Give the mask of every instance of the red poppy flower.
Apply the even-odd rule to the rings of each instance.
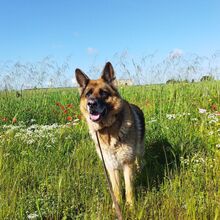
[[[61,110],[63,110],[64,112],[65,109],[66,108],[62,105],[60,105]]]
[[[67,114],[68,112],[67,108],[66,110],[65,108],[63,111],[64,114]]]
[[[68,116],[67,119],[67,121],[72,121],[73,120],[72,116]]]
[[[2,120],[3,122],[7,122],[8,120],[5,116]]]
[[[213,111],[217,111],[217,105],[216,104],[212,104],[211,108]]]
[[[73,104],[69,103],[71,104],[67,104],[66,107],[69,108],[73,108]]]
[[[82,115],[78,114],[80,115],[77,115],[77,117],[80,121],[82,119]]]

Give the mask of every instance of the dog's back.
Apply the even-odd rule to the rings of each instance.
[[[133,104],[130,104],[131,109],[134,116],[134,121],[136,130],[137,140],[137,156],[142,157],[144,153],[144,140],[145,128],[145,124],[144,115],[141,109],[137,106]]]
[[[137,133],[140,139],[140,142],[143,142],[144,140],[145,128],[145,124],[144,115],[141,109],[137,106],[133,104],[130,104],[132,111],[134,115],[136,127],[137,129]]]

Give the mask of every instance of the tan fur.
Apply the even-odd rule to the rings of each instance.
[[[104,69],[101,77],[97,80],[90,80],[84,73],[77,69],[76,72],[77,81],[81,87],[80,109],[87,122],[91,136],[96,145],[96,149],[99,156],[100,154],[95,133],[97,131],[106,165],[110,178],[116,199],[120,202],[121,198],[119,171],[122,170],[123,172],[125,182],[126,202],[132,206],[134,199],[133,178],[135,170],[134,168],[136,159],[144,155],[144,120],[142,111],[138,107],[128,103],[128,102],[121,98],[111,79],[114,80],[114,73],[113,68],[110,63],[107,63]],[[105,90],[110,94],[108,98],[104,100],[107,105],[110,106],[107,114],[99,122],[95,122],[90,119],[90,115],[87,104],[88,102],[86,95],[88,91],[92,91],[92,96],[100,100],[100,90]]]

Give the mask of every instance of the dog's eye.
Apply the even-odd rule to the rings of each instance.
[[[100,96],[105,99],[109,97],[109,93],[106,91],[100,90]]]
[[[90,96],[93,92],[91,88],[86,94],[86,97],[90,97]]]

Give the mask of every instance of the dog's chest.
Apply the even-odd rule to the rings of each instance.
[[[107,167],[113,169],[120,169],[122,168],[124,163],[128,163],[134,160],[134,149],[130,146],[128,144],[122,143],[117,138],[110,136],[108,138],[104,138],[104,141],[103,139],[99,137],[99,139],[103,156]],[[96,145],[96,150],[100,158],[101,158],[101,153],[98,146],[97,139],[95,134],[92,134],[92,137]]]

